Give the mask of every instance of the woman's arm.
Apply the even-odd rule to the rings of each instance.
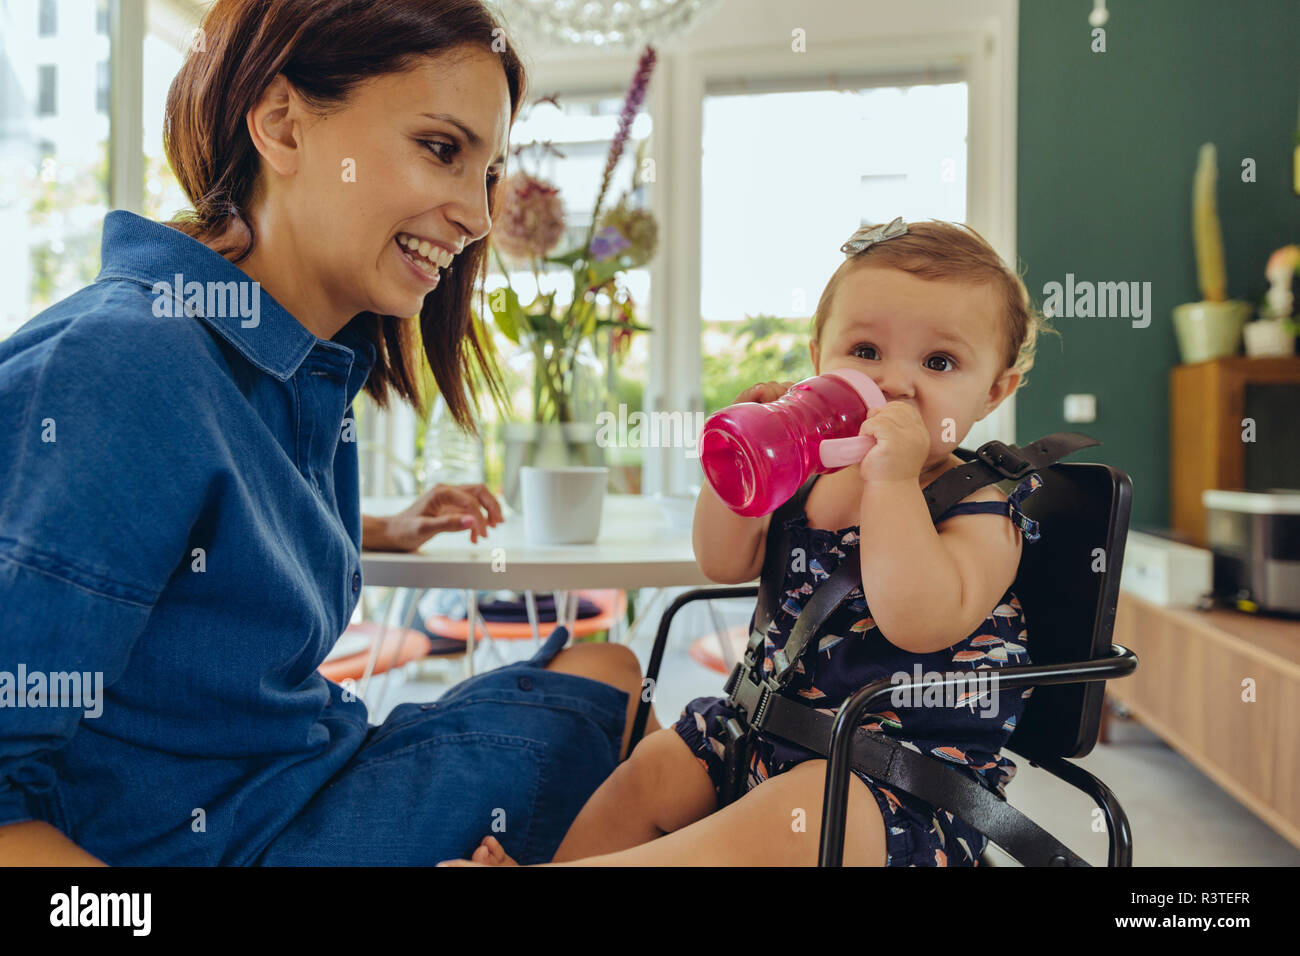
[[[0,826],[0,867],[25,866],[107,866],[102,861],[83,850],[65,836],[61,831],[47,823],[34,820]]]
[[[362,514],[362,546],[363,550],[380,551],[397,550],[393,547],[387,532],[389,518]]]

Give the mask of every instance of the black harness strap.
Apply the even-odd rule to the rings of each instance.
[[[997,440],[987,442],[973,453],[959,448],[953,452],[968,463],[951,469],[929,484],[923,492],[933,518],[937,519],[952,506],[975,491],[989,484],[1006,479],[1019,480],[1035,470],[1040,469],[1081,448],[1100,445],[1100,441],[1081,433],[1064,432],[1048,435],[1022,448],[1007,445]]]
[[[739,716],[724,722],[726,782],[721,797],[724,805],[743,796],[757,732],[771,734],[823,756],[828,753],[833,717],[781,695],[810,639],[860,581],[859,549],[849,548],[832,575],[818,587],[798,615],[786,645],[773,656],[774,671],[770,677],[763,672],[765,635],[779,608],[789,551],[786,521],[800,513],[815,482],[816,474],[773,514],[769,527],[753,631],[743,659],[729,676],[725,690],[728,704]],[[983,820],[978,830],[1027,865],[1089,866],[1086,862],[981,783],[882,734],[859,729],[853,744],[853,768],[966,820]],[[937,520],[955,504],[987,484],[1006,479],[1018,479],[1078,449],[1101,443],[1081,433],[1054,433],[1021,449],[992,440],[973,453],[958,448],[955,453],[968,462],[943,474],[923,490],[932,519]]]

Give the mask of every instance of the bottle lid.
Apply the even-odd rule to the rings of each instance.
[[[853,387],[867,408],[871,409],[885,405],[886,401],[883,394],[873,380],[863,372],[852,368],[844,368],[830,371],[823,374],[837,377]]]

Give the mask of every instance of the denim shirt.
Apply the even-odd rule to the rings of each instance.
[[[358,459],[351,405],[376,357],[354,319],[329,342],[317,338],[227,259],[177,230],[118,209],[103,221],[102,270],[91,284],[35,316],[0,346],[0,695],[0,825],[35,819],[49,822],[87,851],[110,864],[249,864],[361,746],[367,727],[366,707],[316,670],[349,622],[361,589]]]

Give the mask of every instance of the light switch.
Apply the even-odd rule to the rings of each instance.
[[[1096,421],[1096,396],[1092,394],[1070,394],[1065,396],[1063,404],[1063,416],[1066,422],[1077,423],[1092,422]]]

